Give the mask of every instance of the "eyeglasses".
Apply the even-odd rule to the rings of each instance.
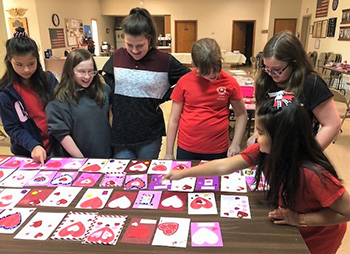
[[[262,70],[266,73],[271,76],[271,75],[275,75],[279,76],[282,75],[283,72],[288,68],[290,64],[288,63],[283,69],[278,71],[274,70],[270,70],[268,69],[264,66],[261,67]]]
[[[87,71],[89,72],[83,71],[75,71],[75,74],[79,76],[84,77],[87,75],[89,75],[91,77],[95,76],[98,72],[99,71]]]

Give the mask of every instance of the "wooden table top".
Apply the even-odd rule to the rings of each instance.
[[[267,216],[268,212],[272,209],[263,203],[264,195],[262,192],[250,192],[248,187],[248,193],[226,193],[215,192],[218,211],[219,215],[188,215],[186,203],[184,211],[144,210],[140,209],[118,210],[107,208],[100,210],[84,210],[74,208],[85,192],[85,187],[74,200],[68,208],[37,207],[36,211],[26,222],[27,223],[36,212],[66,212],[72,211],[95,212],[108,215],[128,215],[125,225],[116,245],[112,246],[81,244],[81,242],[54,240],[38,241],[13,239],[23,226],[13,234],[0,234],[0,254],[21,254],[25,253],[46,254],[56,254],[63,253],[68,254],[87,253],[97,253],[101,254],[118,253],[211,253],[267,253],[271,254],[276,253],[309,253],[308,249],[296,227],[276,225],[271,222]],[[121,243],[120,240],[131,218],[141,218],[154,219],[158,220],[162,217],[169,217],[190,218],[192,222],[219,222],[224,246],[222,247],[191,247],[190,231],[186,248],[180,248],[156,246],[139,244],[131,244]],[[251,215],[252,219],[244,219],[224,218],[220,217],[220,194],[249,196]]]

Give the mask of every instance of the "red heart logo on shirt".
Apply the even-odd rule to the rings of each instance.
[[[101,199],[99,197],[95,197],[90,199],[89,199],[81,203],[80,206],[82,208],[86,208],[97,209],[101,207],[103,203]]]
[[[161,223],[158,225],[158,229],[160,229],[165,235],[169,236],[175,234],[179,227],[179,224],[178,223],[170,222],[164,222],[166,223]]]
[[[0,228],[8,229],[12,229],[20,225],[21,221],[21,216],[19,212],[15,212],[17,213],[6,215],[6,216],[1,218],[0,221]]]
[[[213,206],[211,202],[206,199],[201,197],[198,197],[194,199],[191,203],[191,207],[194,209],[198,209],[202,207],[207,209],[212,207]]]
[[[101,168],[99,165],[95,164],[88,166],[84,168],[83,169],[84,172],[96,172],[100,170]]]
[[[58,236],[65,237],[70,235],[73,237],[78,237],[82,236],[85,232],[85,227],[83,223],[79,221],[64,228],[58,233],[60,235]]]

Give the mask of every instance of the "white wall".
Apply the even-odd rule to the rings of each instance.
[[[4,59],[5,55],[5,53],[6,53],[4,49],[7,38],[7,34],[5,22],[5,18],[3,4],[3,0],[0,0],[0,49],[1,47],[0,54],[0,76],[1,78],[5,71]]]

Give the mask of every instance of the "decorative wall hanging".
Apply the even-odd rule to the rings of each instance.
[[[328,37],[334,37],[335,35],[336,26],[337,18],[330,18],[328,22],[327,38]]]
[[[6,10],[12,17],[19,17],[24,16],[25,12],[29,9],[19,8],[13,8]]]
[[[62,28],[59,29],[55,28],[53,29],[49,29],[49,33],[50,37],[51,47],[52,49],[59,48],[65,48],[64,31],[64,29]]]
[[[315,17],[318,18],[323,17],[327,17],[328,12],[329,0],[317,0],[316,13]]]
[[[28,27],[27,20],[26,18],[8,18],[8,22],[11,34],[12,36],[15,32],[15,29],[18,27],[23,27],[26,33],[29,35],[29,31]]]

